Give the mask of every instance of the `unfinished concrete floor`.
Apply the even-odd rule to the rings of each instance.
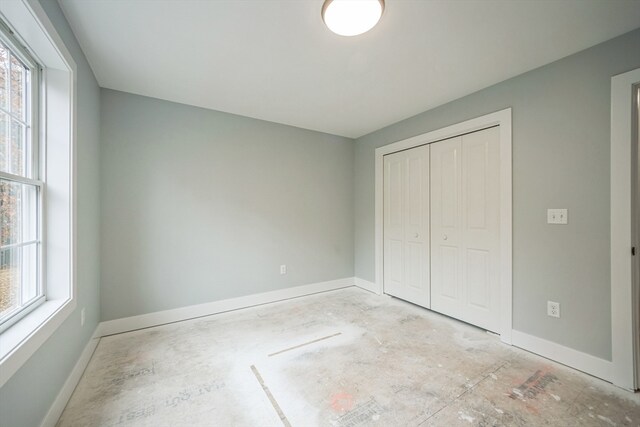
[[[341,290],[103,338],[60,420],[58,426],[386,426],[522,426],[605,426],[640,425],[640,397],[545,359],[501,343],[499,339],[473,327],[389,297],[381,297],[353,287]]]

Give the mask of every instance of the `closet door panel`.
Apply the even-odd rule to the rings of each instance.
[[[393,293],[401,288],[404,278],[404,214],[403,210],[404,200],[405,170],[404,159],[400,156],[389,155],[384,157],[384,282],[385,292]]]
[[[462,310],[465,314],[464,320],[488,330],[495,331],[499,329],[500,292],[499,283],[499,167],[499,128],[495,127],[462,136],[462,175],[463,227],[465,252],[464,279],[465,298]]]
[[[429,146],[423,146],[388,155],[384,159],[384,272],[384,289],[386,293],[425,307],[430,307],[430,294],[429,283],[430,279],[429,260],[430,255],[429,228]]]
[[[491,290],[489,286],[490,282],[490,277],[489,272],[490,268],[489,255],[488,251],[467,248],[466,255],[466,271],[467,303],[477,309],[486,310],[490,308],[490,295]]]
[[[462,290],[461,270],[462,258],[460,237],[461,229],[461,139],[459,137],[431,144],[431,240],[431,295],[432,309],[457,318],[461,306]]]
[[[500,304],[499,296],[499,134],[497,127],[480,131],[432,144],[431,151],[431,269],[432,309],[492,331],[498,330]]]

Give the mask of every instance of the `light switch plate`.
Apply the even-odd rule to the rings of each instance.
[[[568,209],[547,209],[547,224],[568,224]]]

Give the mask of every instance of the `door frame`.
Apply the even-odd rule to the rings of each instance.
[[[632,244],[635,248],[636,254],[640,248],[640,81],[633,86],[633,96],[635,100],[632,110],[633,118],[633,128],[632,132],[633,144],[633,158],[632,163],[634,170],[632,188]],[[640,389],[640,339],[637,334],[640,333],[640,259],[636,258],[632,266],[632,292],[634,304],[633,307],[633,323],[635,342],[634,350],[635,390]]]
[[[633,183],[634,187],[632,195],[633,205],[633,214],[632,218],[634,227],[633,244],[637,252],[640,248],[640,81],[634,87],[634,95],[635,99],[633,111],[634,125],[632,138],[634,138],[635,149],[633,158],[635,171]],[[636,390],[640,388],[640,338],[637,337],[640,332],[640,259],[636,259],[633,268],[632,284],[634,305],[634,336],[636,339],[634,350],[635,386]]]
[[[494,126],[500,126],[500,290],[500,337],[501,341],[508,344],[512,344],[512,200],[512,108],[502,110],[429,132],[383,146],[375,149],[375,282],[378,294],[383,294],[383,275],[384,229],[383,214],[384,210],[383,199],[383,174],[384,168],[383,157],[388,154],[455,137]]]
[[[633,305],[634,298],[633,279],[633,258],[631,254],[633,228],[632,223],[632,203],[635,199],[632,193],[636,187],[632,182],[633,123],[632,119],[634,86],[640,82],[640,68],[612,77],[611,83],[611,172],[610,188],[611,200],[611,316],[612,360],[611,380],[614,384],[631,391],[639,386],[636,382],[636,357],[640,357],[634,351],[638,332],[634,326],[634,316],[640,315]]]

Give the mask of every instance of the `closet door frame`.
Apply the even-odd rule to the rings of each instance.
[[[383,201],[384,155],[447,139],[494,126],[499,126],[500,144],[500,320],[500,340],[507,344],[512,344],[512,205],[512,112],[511,108],[502,110],[420,135],[386,145],[375,150],[375,280],[378,294],[383,294],[383,265],[384,247],[383,243],[384,231],[383,213],[384,209]]]

